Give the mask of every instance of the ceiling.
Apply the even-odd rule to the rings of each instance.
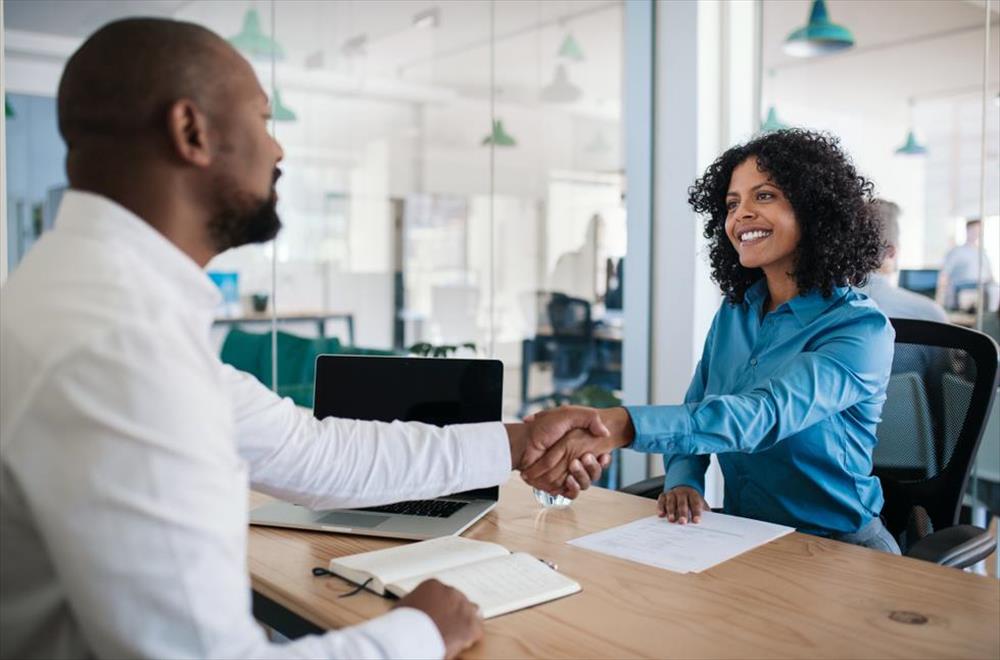
[[[570,63],[570,79],[582,87],[589,103],[620,103],[622,66],[622,0],[541,0],[498,2],[493,6],[488,0],[378,0],[284,0],[273,5],[274,38],[287,50],[287,64],[367,77],[389,78],[444,87],[474,98],[489,97],[491,69],[500,98],[519,102],[537,98],[538,90],[552,79],[560,43],[571,32],[584,52],[584,61]],[[83,38],[108,21],[135,15],[170,17],[200,23],[227,37],[239,32],[246,10],[257,9],[264,32],[271,32],[272,4],[264,0],[6,0],[4,7],[6,28]],[[437,7],[441,19],[437,28],[423,29],[412,25],[415,14]],[[367,39],[362,53],[344,54],[344,44],[361,34]],[[495,36],[496,48],[490,48],[491,34]]]
[[[808,21],[809,3],[805,0],[763,0],[763,57],[765,102],[820,103],[829,108],[865,114],[894,108],[905,113],[907,100],[912,98],[917,102],[956,95],[974,95],[981,88],[985,18],[984,6],[957,0],[898,0],[859,2],[855,0],[827,0],[830,20],[850,29],[855,37],[855,48],[822,58],[800,59],[784,54],[782,44],[787,35]],[[1000,29],[994,12],[992,32],[992,62],[999,62]],[[1000,68],[994,64],[991,78],[995,90]]]
[[[267,0],[6,0],[4,7],[6,28],[82,38],[106,22],[129,15],[165,16],[199,22],[227,37],[238,33],[247,8],[258,10],[265,33],[271,30],[273,10],[274,37],[288,50],[287,65],[367,78],[380,78],[443,88],[471,98],[488,98],[491,87],[497,88],[499,101],[534,102],[540,89],[553,78],[560,43],[571,32],[585,53],[584,61],[568,63],[570,79],[585,90],[581,105],[606,106],[612,116],[620,108],[623,70],[623,5],[621,0],[475,0],[284,0],[273,4]],[[856,47],[843,53],[818,59],[794,59],[780,49],[786,35],[807,21],[810,0],[763,0],[763,61],[765,101],[807,104],[820,100],[828,108],[863,113],[890,108],[905,114],[907,99],[939,96],[954,90],[971,90],[981,83],[984,4],[975,0],[827,0],[831,19],[854,32]],[[435,29],[423,29],[413,26],[414,15],[436,6],[441,20]],[[344,43],[362,34],[367,38],[363,53],[344,54]],[[1000,29],[994,29],[993,49],[997,49]]]

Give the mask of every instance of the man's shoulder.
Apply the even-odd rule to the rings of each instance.
[[[15,344],[39,365],[51,362],[55,357],[100,341],[112,334],[156,332],[156,319],[150,317],[140,278],[129,272],[129,263],[110,249],[97,245],[84,245],[56,231],[40,240],[12,274],[3,288],[3,317],[0,322],[5,343]]]
[[[931,299],[908,290],[890,286],[874,289],[869,292],[870,296],[886,315],[892,318],[901,318],[942,322],[948,321],[945,311]]]

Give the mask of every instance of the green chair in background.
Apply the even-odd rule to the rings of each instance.
[[[310,408],[313,404],[316,356],[323,354],[375,355],[397,355],[394,351],[341,345],[339,338],[307,338],[280,331],[276,334],[278,384],[276,390],[279,396],[291,398],[297,405]],[[220,357],[223,362],[252,375],[267,387],[272,388],[272,333],[249,333],[233,327],[228,333],[221,349]]]

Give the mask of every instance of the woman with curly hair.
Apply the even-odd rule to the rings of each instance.
[[[872,184],[860,176],[832,136],[795,129],[762,135],[721,155],[689,190],[690,206],[707,217],[705,228],[713,277],[726,296],[711,325],[700,361],[682,405],[630,406],[604,411],[611,437],[594,441],[580,434],[563,437],[564,451],[553,452],[524,475],[539,482],[562,473],[558,461],[587,460],[581,447],[598,454],[615,445],[663,454],[666,476],[658,507],[660,515],[678,523],[698,522],[707,505],[703,499],[704,475],[711,454],[717,454],[725,479],[724,512],[792,526],[804,531],[898,554],[898,546],[879,518],[884,499],[880,482],[872,473],[872,454],[892,361],[894,333],[887,319],[867,297],[854,290],[879,266],[884,248],[871,204]]]

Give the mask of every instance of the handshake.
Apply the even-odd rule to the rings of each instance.
[[[521,423],[506,425],[511,453],[512,468],[519,470],[523,479],[535,488],[574,499],[600,477],[604,468],[610,464],[612,450],[630,445],[635,434],[631,419],[624,408],[597,409],[575,406],[565,406],[536,413]],[[444,642],[446,659],[453,659],[483,636],[482,620],[477,607],[460,592],[434,579],[424,582],[397,603],[396,608],[412,608],[424,612],[436,625]]]
[[[539,490],[573,499],[600,477],[602,472],[610,463],[612,450],[630,445],[635,434],[629,413],[623,408],[597,409],[578,406],[563,406],[540,412],[526,418],[524,424],[506,424],[510,443],[513,468],[518,469],[525,482]]]

